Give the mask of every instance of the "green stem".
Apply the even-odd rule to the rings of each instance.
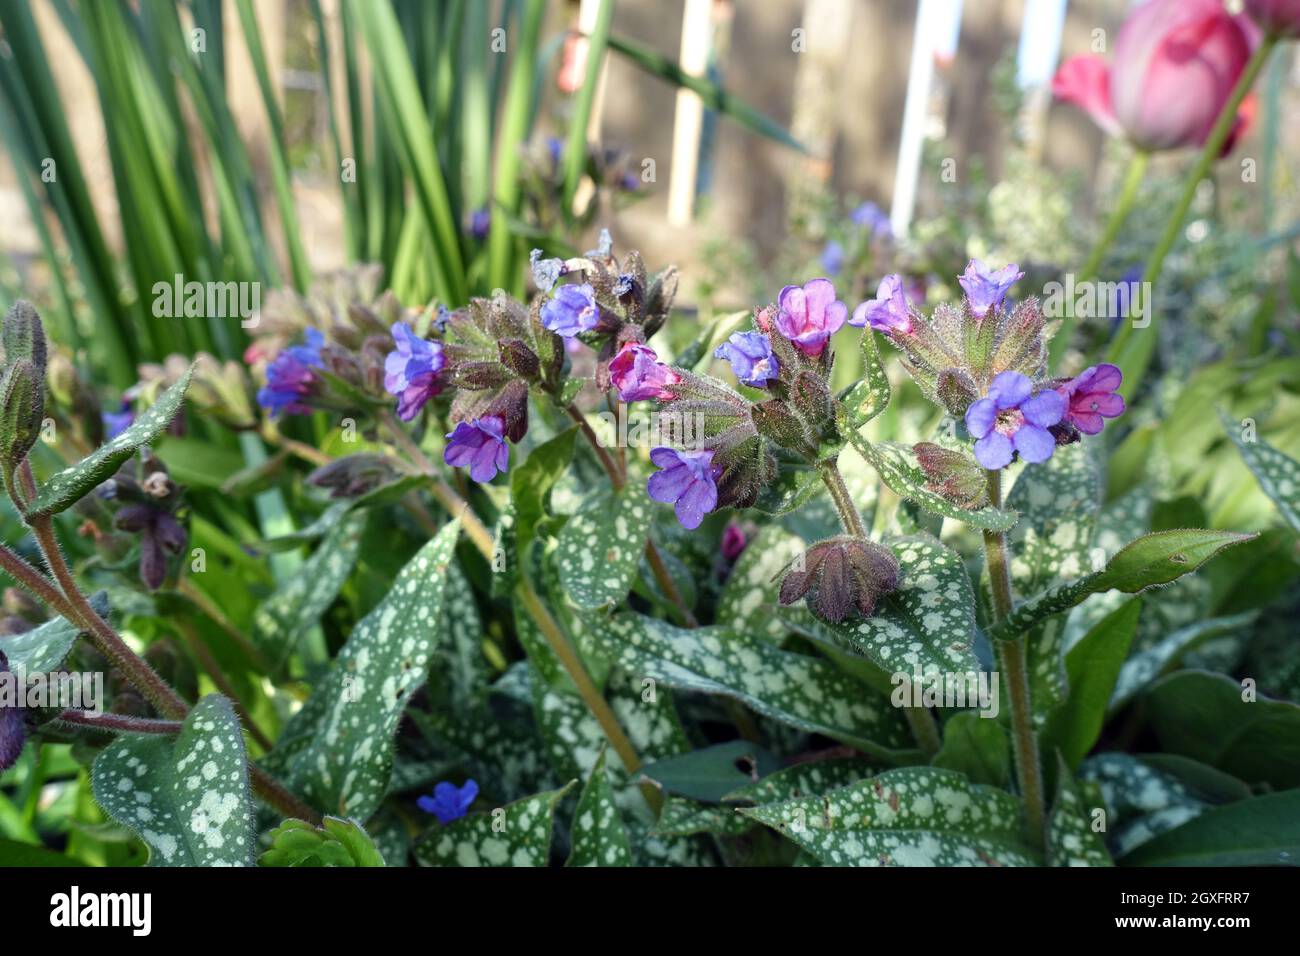
[[[998,644],[1002,674],[1011,704],[1011,721],[1019,786],[1024,805],[1026,829],[1034,845],[1041,850],[1045,844],[1045,818],[1042,774],[1031,709],[1025,640],[1022,636]],[[1007,540],[1004,533],[984,530],[983,539],[993,600],[995,623],[1006,617],[1013,608]],[[993,507],[1002,507],[1000,471],[987,471],[989,502]]]
[[[1186,179],[1181,197],[1160,239],[1150,254],[1143,273],[1149,308],[1166,258],[1182,231],[1183,224],[1194,201],[1197,188],[1221,153],[1236,120],[1240,106],[1279,40],[1278,35],[1268,34],[1263,40],[1250,59],[1218,117],[1195,165]],[[1129,396],[1135,394],[1153,352],[1155,329],[1149,325],[1144,329],[1147,333],[1141,344],[1129,345],[1135,326],[1131,322],[1125,324],[1108,351],[1107,360],[1120,366],[1124,373],[1124,393]]]
[[[1150,154],[1142,149],[1134,153],[1127,167],[1120,195],[1105,227],[1075,279],[1077,284],[1091,281],[1097,274],[1106,253],[1114,242],[1131,211],[1150,159]],[[1076,321],[1073,309],[1069,309],[1063,319],[1061,327],[1051,341],[1049,368],[1054,368],[1067,347]]]

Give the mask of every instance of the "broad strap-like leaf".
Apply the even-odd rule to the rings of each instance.
[[[252,639],[274,665],[282,662],[293,650],[298,638],[305,632],[319,623],[320,618],[333,602],[355,566],[366,521],[365,515],[343,515],[324,536],[312,555],[256,609],[253,619]]]
[[[1047,853],[1049,865],[1061,867],[1108,867],[1114,865],[1099,833],[1093,829],[1091,812],[1084,804],[1080,788],[1062,759],[1058,771],[1058,786],[1056,799],[1048,820],[1047,831]]]
[[[1208,810],[1195,818],[1148,841],[1122,860],[1125,865],[1201,867],[1224,866],[1293,866],[1300,857],[1300,789],[1292,789],[1279,793],[1266,794]]]
[[[477,706],[486,695],[491,676],[491,668],[483,649],[484,630],[481,618],[469,580],[456,563],[448,565],[448,575],[439,627],[445,632],[432,658],[431,677],[446,682],[447,694],[455,710],[460,711]]]
[[[267,763],[283,772],[286,782],[323,810],[361,820],[369,818],[386,791],[391,770],[394,733],[408,700],[424,682],[441,634],[438,623],[459,525],[452,521],[419,550],[397,576],[387,596],[354,628],[328,674],[298,713],[290,720]]]
[[[1127,545],[1111,558],[1104,569],[1081,578],[1052,586],[1017,606],[1010,615],[990,630],[990,636],[997,640],[1013,639],[1036,623],[1077,605],[1090,595],[1114,589],[1129,593],[1138,593],[1148,588],[1165,584],[1194,571],[1224,548],[1252,539],[1256,535],[1219,531],[1180,529],[1148,534]]]
[[[28,631],[4,637],[0,647],[7,659],[10,670],[16,673],[21,671],[29,675],[43,674],[59,669],[71,651],[81,631],[62,617],[56,617]],[[97,592],[90,600],[91,606],[105,619],[108,614],[108,601],[106,592]]]
[[[1038,863],[1021,838],[1021,814],[1018,800],[1002,790],[973,784],[956,772],[929,767],[906,767],[816,796],[740,810],[779,832],[828,866],[1030,866]]]
[[[776,643],[783,639],[788,629],[774,612],[778,604],[779,583],[777,574],[804,549],[804,540],[776,525],[769,525],[759,532],[740,555],[730,573],[719,598],[715,617],[716,621],[743,633],[762,636]]]
[[[825,660],[777,649],[761,638],[746,636],[719,626],[685,629],[634,613],[622,613],[612,618],[594,634],[621,669],[638,681],[648,678],[671,687],[734,698],[759,713],[785,724],[825,735],[889,760],[912,747],[903,719],[885,698],[876,696]]]
[[[561,584],[574,603],[580,607],[590,609],[620,602],[626,597],[643,555],[652,517],[650,505],[643,488],[629,485],[618,491],[607,490],[593,494],[567,522],[560,533],[556,560]]]
[[[662,837],[684,837],[702,834],[710,834],[724,836],[737,836],[755,828],[756,822],[738,813],[736,807],[705,803],[678,796],[669,796],[665,801],[663,809],[654,829],[655,834]]]
[[[137,417],[133,424],[108,441],[80,462],[57,473],[42,483],[37,497],[24,507],[28,517],[61,512],[76,503],[113,475],[122,463],[131,457],[138,448],[156,440],[174,419],[180,408],[193,373],[192,364],[177,382],[161,393],[153,405]]]
[[[1107,709],[1110,714],[1116,713],[1144,688],[1175,666],[1180,659],[1199,645],[1219,637],[1246,631],[1257,617],[1256,611],[1219,618],[1209,618],[1175,630],[1152,645],[1128,657],[1120,668]]]
[[[1243,459],[1257,479],[1262,489],[1277,506],[1280,514],[1291,528],[1300,533],[1300,463],[1278,450],[1262,439],[1247,442],[1242,439],[1240,425],[1224,412],[1219,411],[1225,430],[1236,445]]]
[[[925,475],[917,464],[910,447],[891,442],[871,443],[845,420],[842,427],[852,445],[876,471],[885,485],[902,498],[915,502],[928,511],[983,529],[1005,532],[1016,524],[1018,516],[1015,512],[987,506],[971,510],[963,509],[927,488]]]
[[[320,828],[297,819],[287,820],[270,833],[271,847],[258,858],[259,865],[269,867],[382,867],[386,865],[384,857],[365,830],[357,822],[326,815]]]
[[[247,866],[253,863],[254,842],[253,815],[242,731],[229,701],[219,695],[203,697],[188,715],[176,740],[160,735],[124,735],[105,748],[94,760],[91,783],[96,801],[114,820],[135,832],[150,848],[150,866]]]
[[[747,740],[739,739],[700,748],[649,763],[641,768],[641,776],[652,781],[662,790],[697,802],[717,803],[732,791],[775,771],[780,765],[779,759],[763,748]]]
[[[1009,537],[1013,559],[1011,569],[1014,586],[1019,594],[1035,594],[1055,580],[1077,577],[1090,571],[1090,549],[1095,524],[1100,507],[1100,478],[1095,460],[1084,442],[1059,447],[1048,462],[1024,467],[1006,499],[1007,507],[1020,513],[1020,520]]]
[[[954,673],[974,673],[981,670],[972,650],[975,633],[975,600],[969,577],[959,555],[927,535],[890,538],[885,543],[899,559],[900,577],[898,589],[884,597],[871,618],[852,617],[838,623],[825,622],[825,629],[850,649],[869,658],[887,673],[903,673],[910,677]]]
[[[581,794],[575,811],[572,832],[572,845],[566,866],[622,867],[632,865],[631,848],[620,810],[615,803],[613,790],[606,769],[606,752],[603,747]]]
[[[727,802],[759,804],[769,804],[821,794],[855,783],[873,775],[874,770],[869,762],[859,757],[833,757],[799,763],[768,775],[759,780],[734,790],[723,798]]]
[[[490,867],[540,867],[548,865],[552,838],[554,810],[557,804],[578,783],[574,779],[561,788],[527,797],[485,813],[474,813],[433,829],[414,846],[417,861],[427,866]]]
[[[962,711],[951,716],[944,725],[942,746],[932,759],[932,766],[958,771],[973,783],[1005,788],[1011,776],[1011,746],[1007,733],[996,719],[982,717],[977,711]]]
[[[566,430],[531,450],[527,458],[510,473],[511,498],[514,507],[516,540],[520,549],[525,548],[532,539],[535,527],[549,512],[549,500],[551,489],[564,474],[573,458],[577,427]]]

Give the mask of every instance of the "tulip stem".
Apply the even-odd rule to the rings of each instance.
[[[1043,780],[1031,709],[1025,639],[1022,635],[1011,641],[999,642],[998,647],[1002,673],[1011,705],[1011,719],[1019,787],[1024,806],[1026,830],[1034,846],[1040,850],[1045,846]],[[1013,604],[1010,575],[1009,551],[1005,533],[985,530],[983,538],[994,608],[994,623],[1011,614]],[[1001,471],[991,470],[986,472],[990,506],[1002,507]]]
[[[1225,103],[1195,165],[1185,181],[1181,198],[1145,266],[1142,279],[1149,299],[1154,298],[1154,290],[1162,272],[1165,259],[1180,236],[1183,224],[1191,208],[1200,182],[1206,177],[1229,137],[1241,105],[1280,38],[1277,34],[1268,33],[1248,61],[1231,94]],[[1124,388],[1126,397],[1134,396],[1154,351],[1155,327],[1149,325],[1143,328],[1147,333],[1141,344],[1129,345],[1135,326],[1130,322],[1124,325],[1107,352],[1107,361],[1120,366],[1124,374]]]
[[[1097,275],[1104,257],[1116,238],[1131,211],[1149,163],[1150,153],[1144,150],[1136,150],[1129,162],[1119,196],[1105,227],[1075,279],[1076,285],[1091,281]],[[1073,309],[1068,309],[1060,328],[1051,341],[1049,368],[1055,368],[1069,343],[1076,319]]]

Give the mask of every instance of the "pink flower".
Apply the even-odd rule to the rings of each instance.
[[[662,401],[670,400],[673,396],[666,388],[680,381],[680,377],[668,366],[657,361],[657,355],[653,349],[639,343],[627,342],[609,364],[610,377],[622,401],[627,402],[652,399]]]
[[[1285,36],[1293,37],[1300,36],[1300,0],[1245,0],[1245,9],[1247,14],[1264,29]]]
[[[1067,401],[1065,419],[1085,434],[1094,435],[1103,431],[1103,418],[1114,418],[1126,411],[1123,397],[1114,393],[1122,381],[1122,371],[1114,365],[1104,363],[1087,369],[1077,377],[1060,386],[1055,390]]]
[[[1053,80],[1053,94],[1082,108],[1109,134],[1127,136],[1139,149],[1158,150],[1202,146],[1251,55],[1257,32],[1245,17],[1229,15],[1221,0],[1148,0],[1133,10],[1124,22],[1115,41],[1112,65],[1094,55],[1076,56],[1064,62]],[[1245,129],[1250,110],[1244,107],[1225,152]]]
[[[814,358],[820,356],[830,336],[844,324],[848,316],[847,305],[837,300],[834,286],[828,278],[816,278],[801,286],[785,286],[778,297],[779,311],[776,320],[777,329],[803,352]]]

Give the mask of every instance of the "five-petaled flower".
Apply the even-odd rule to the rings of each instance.
[[[804,353],[815,358],[820,356],[828,340],[846,321],[848,314],[847,305],[837,300],[834,286],[828,278],[816,278],[801,286],[784,286],[778,298],[779,311],[776,320],[777,329]]]
[[[266,369],[266,384],[257,394],[258,403],[272,414],[306,414],[311,410],[305,402],[318,379],[312,370],[323,366],[320,351],[326,342],[323,335],[318,329],[308,328],[305,334],[306,340],[304,344],[289,347],[281,351]]]
[[[1122,381],[1122,371],[1115,365],[1104,363],[1088,368],[1078,376],[1066,382],[1056,389],[1066,403],[1065,419],[1083,433],[1093,435],[1100,433],[1103,427],[1103,418],[1114,418],[1126,411],[1123,397],[1115,393]]]
[[[890,334],[906,334],[911,331],[912,321],[901,277],[895,273],[884,277],[878,287],[876,297],[858,305],[849,321],[851,325],[859,327],[868,325],[874,330]]]
[[[565,338],[571,338],[595,328],[599,321],[600,313],[592,286],[585,283],[580,285],[568,285],[559,287],[552,298],[541,309],[541,321],[543,326]]]
[[[713,450],[678,450],[667,447],[656,447],[650,453],[651,461],[662,470],[650,476],[647,485],[648,496],[657,501],[674,504],[678,520],[686,529],[695,529],[701,524],[704,514],[713,511],[717,504],[718,491],[712,463]]]
[[[442,344],[418,338],[407,323],[399,321],[392,325],[391,330],[397,348],[386,356],[384,386],[386,391],[398,398],[397,414],[404,422],[414,418],[428,400],[439,393],[444,385],[438,376],[446,364]]]
[[[771,381],[777,378],[779,373],[779,363],[773,352],[769,336],[760,332],[749,331],[733,333],[727,341],[716,348],[714,356],[729,362],[738,380],[743,384],[754,387],[764,387]]]
[[[444,451],[444,462],[454,467],[469,467],[472,480],[479,482],[491,481],[499,472],[506,472],[508,465],[509,449],[504,436],[505,427],[503,417],[492,415],[460,422],[447,436],[448,442]]]
[[[998,270],[991,270],[978,260],[972,259],[958,280],[965,292],[972,311],[977,316],[983,317],[990,309],[995,311],[999,309],[1007,291],[1024,275],[1015,264],[1009,264]]]
[[[1052,457],[1057,441],[1048,429],[1061,422],[1066,410],[1066,400],[1057,392],[1049,389],[1034,394],[1031,380],[1019,372],[1005,371],[994,378],[986,397],[975,401],[966,411],[965,422],[972,437],[976,438],[975,457],[984,469],[997,470],[1009,464],[1017,451],[1026,462],[1041,463]]]
[[[669,400],[673,397],[666,387],[680,382],[680,376],[668,366],[658,361],[656,351],[639,343],[627,342],[609,364],[610,378],[623,402],[646,400]]]
[[[441,825],[446,825],[465,816],[480,792],[478,785],[473,779],[467,779],[463,786],[459,787],[452,783],[445,781],[437,783],[432,797],[423,795],[417,799],[417,806],[424,812],[434,814]]]

